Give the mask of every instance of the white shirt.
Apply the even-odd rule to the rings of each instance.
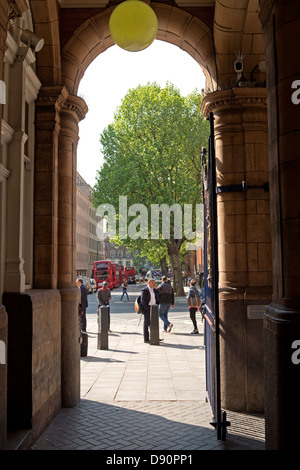
[[[156,304],[156,300],[154,291],[153,290],[153,289],[148,286],[150,293],[150,299],[149,304],[150,306]]]

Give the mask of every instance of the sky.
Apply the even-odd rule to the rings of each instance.
[[[155,81],[161,86],[165,86],[168,81],[180,89],[182,95],[185,96],[196,89],[200,92],[205,86],[205,79],[201,68],[193,58],[177,46],[162,41],[156,40],[146,50],[138,52],[128,52],[115,45],[99,55],[88,67],[81,81],[78,91],[78,95],[85,100],[89,110],[84,120],[79,123],[79,139],[77,154],[77,170],[87,183],[93,187],[96,182],[97,173],[103,162],[101,151],[100,136],[102,132],[114,119],[114,113],[129,89]]]

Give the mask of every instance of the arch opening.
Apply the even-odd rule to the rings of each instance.
[[[206,79],[206,90],[213,90],[215,87],[215,79],[216,75],[214,57],[214,49],[212,37],[212,31],[204,22],[185,11],[168,5],[155,3],[151,5],[157,15],[158,21],[158,33],[156,39],[167,42],[179,47],[195,59],[202,69]],[[87,68],[96,57],[114,44],[110,34],[108,25],[110,16],[114,8],[109,8],[87,20],[78,28],[74,31],[62,49],[62,81],[70,93],[75,94],[77,93],[80,81],[84,74]]]
[[[113,46],[99,55],[89,66],[79,85],[78,93],[85,101],[89,110],[84,120],[79,123],[78,162],[78,171],[91,185],[94,180],[96,172],[99,167],[101,159],[99,144],[99,136],[104,128],[113,121],[114,113],[129,89],[152,82],[156,82],[163,87],[169,82],[176,86],[184,96],[195,90],[199,92],[205,88],[205,77],[201,68],[188,54],[171,44],[157,40],[150,47],[136,55],[122,50],[117,46]],[[88,153],[90,163],[87,168],[86,157]]]

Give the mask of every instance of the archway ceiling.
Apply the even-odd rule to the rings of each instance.
[[[237,78],[233,65],[237,53],[241,52],[245,55],[244,66],[245,78],[249,80],[251,73],[264,58],[265,49],[259,17],[259,0],[175,0],[172,6],[169,1],[160,0],[149,2],[158,15],[159,25],[158,39],[175,44],[190,54],[202,67],[207,79],[207,91],[233,87]],[[40,79],[44,85],[51,83],[65,83],[69,91],[75,93],[86,68],[97,55],[114,44],[107,28],[109,16],[114,6],[106,0],[31,0],[30,4],[32,10],[36,33],[45,38],[45,46],[37,58]],[[212,22],[206,24],[197,17],[202,8],[214,11]],[[76,14],[76,9],[87,12],[90,7],[91,16]],[[65,12],[65,22],[61,25],[60,8]],[[265,74],[256,74],[257,81],[262,82],[265,78]],[[72,23],[75,18],[84,18],[82,23]],[[64,35],[63,43],[61,40],[62,31]]]
[[[190,13],[180,8],[157,2],[152,2],[151,5],[157,15],[158,21],[158,30],[157,39],[172,43],[190,54],[199,64],[202,68],[208,80],[212,77],[216,77],[215,67],[214,52],[211,28]],[[108,23],[113,7],[110,7],[95,15],[84,22],[72,32],[62,49],[62,79],[68,90],[72,93],[76,93],[81,79],[86,69],[95,57],[114,44],[109,31]]]
[[[259,15],[260,9],[259,0],[216,0],[214,20],[214,38],[216,61],[218,73],[217,81],[219,89],[227,88],[232,86],[237,77],[233,70],[233,65],[238,53],[242,53],[244,57],[244,74],[247,81],[249,81],[254,68],[259,66],[260,62],[265,58],[265,47]],[[255,76],[256,82],[263,82],[265,79],[265,73],[257,70]]]

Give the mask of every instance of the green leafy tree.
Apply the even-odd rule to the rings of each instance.
[[[160,211],[159,225],[154,231],[150,208],[156,203],[160,209],[164,203],[168,208],[177,203],[183,210],[184,204],[201,204],[201,147],[206,145],[208,137],[208,124],[200,111],[202,96],[196,91],[185,97],[181,96],[180,91],[173,85],[169,83],[163,88],[155,82],[129,90],[115,114],[113,123],[104,130],[100,137],[104,162],[98,173],[94,193],[94,203],[96,207],[105,204],[111,204],[116,210],[117,227],[115,238],[117,243],[123,243],[133,249],[138,249],[150,259],[168,259],[172,267],[175,292],[179,295],[183,295],[183,289],[181,273],[180,250],[186,240],[184,235],[178,236],[178,228],[183,222],[178,215],[170,211],[170,235],[163,234],[164,216]],[[136,214],[130,214],[119,209],[119,196],[127,196],[127,208],[137,203],[148,209],[146,216],[140,206],[135,206]],[[121,234],[125,222],[128,229],[134,228],[135,237]],[[193,211],[193,225],[195,222],[195,211]]]

